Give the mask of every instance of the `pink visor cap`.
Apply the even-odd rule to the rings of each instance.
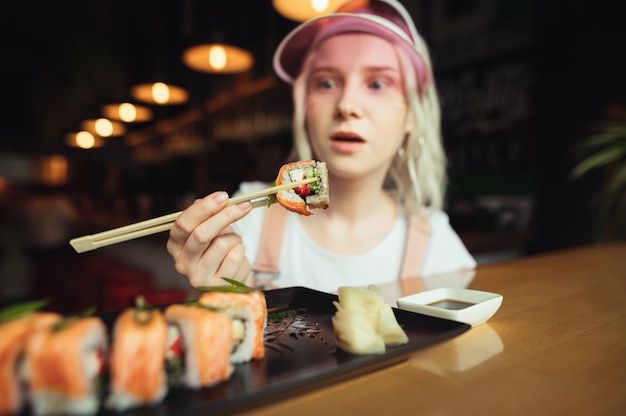
[[[416,78],[422,88],[428,85],[431,79],[430,71],[422,58],[422,51],[417,40],[419,35],[408,12],[397,0],[352,0],[342,6],[333,14],[318,17],[303,23],[297,27],[285,37],[278,47],[274,55],[273,64],[276,74],[284,81],[291,84],[297,77],[304,61],[309,51],[314,49],[320,42],[334,35],[346,33],[365,33],[375,35],[387,40],[401,48],[411,60],[416,73]]]

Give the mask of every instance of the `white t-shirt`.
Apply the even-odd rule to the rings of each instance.
[[[406,218],[398,217],[390,231],[382,241],[367,252],[355,255],[339,255],[325,249],[314,242],[306,233],[300,221],[301,215],[288,212],[281,249],[278,276],[273,276],[272,283],[279,287],[302,286],[326,292],[335,292],[339,286],[363,286],[390,282],[398,279],[403,258],[407,227]],[[431,234],[421,271],[416,271],[416,275],[425,276],[475,268],[476,262],[449,224],[448,216],[443,211],[431,211],[428,220],[431,230]],[[242,238],[248,260],[253,266],[259,249],[260,238],[265,209],[257,207],[250,214],[233,224],[233,228]],[[263,188],[266,184],[248,182],[242,184],[238,193],[248,193]]]

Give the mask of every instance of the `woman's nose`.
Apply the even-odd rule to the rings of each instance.
[[[336,107],[336,116],[341,119],[347,119],[353,117],[358,118],[362,116],[362,109],[360,104],[356,93],[353,88],[346,87],[339,98]]]

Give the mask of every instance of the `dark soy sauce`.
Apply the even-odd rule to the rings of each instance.
[[[475,304],[473,303],[450,299],[445,299],[428,304],[427,306],[437,307],[450,310],[462,310]]]

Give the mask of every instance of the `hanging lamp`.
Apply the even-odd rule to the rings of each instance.
[[[170,79],[173,69],[170,65],[171,61],[167,58],[171,56],[168,50],[171,43],[171,35],[168,29],[172,24],[171,17],[168,13],[168,8],[165,8],[165,3],[156,2],[146,9],[147,16],[154,25],[151,29],[151,37],[152,41],[149,48],[145,51],[144,55],[153,68],[154,72],[150,82],[137,84],[131,87],[130,93],[131,97],[143,103],[162,106],[176,105],[186,103],[189,99],[189,93],[185,88],[165,82]]]
[[[220,5],[206,2],[197,2],[187,11],[185,25],[188,30],[190,45],[181,53],[181,60],[189,68],[197,71],[214,74],[233,74],[245,72],[251,69],[255,63],[251,52],[239,46],[235,46],[236,42],[241,42],[248,32],[242,29],[240,11],[237,7],[233,7],[223,2]],[[228,40],[233,38],[240,39],[232,43]]]
[[[158,105],[175,105],[182,104],[188,101],[189,97],[189,94],[186,89],[178,86],[161,82],[140,84],[131,88],[131,96],[137,100],[146,103]]]
[[[190,68],[200,72],[230,74],[244,72],[252,68],[254,61],[252,54],[246,50],[238,47],[221,43],[210,43],[192,46],[186,49],[182,55],[182,61]]]
[[[148,107],[134,104],[127,102],[114,104],[108,104],[102,107],[102,112],[104,116],[110,119],[121,121],[127,123],[136,123],[145,122],[151,120],[153,116],[153,112]]]
[[[81,123],[81,128],[84,130],[103,138],[110,137],[118,136],[122,135],[126,133],[126,129],[124,125],[117,121],[113,121],[106,118],[100,118],[96,119],[92,119],[86,120]]]
[[[65,140],[66,144],[72,147],[76,147],[84,149],[88,149],[102,147],[104,144],[104,140],[100,137],[95,136],[91,133],[83,130],[78,132],[70,133],[65,136]]]
[[[332,13],[348,0],[272,0],[273,6],[278,13],[287,18],[298,22],[302,22],[318,16]]]

